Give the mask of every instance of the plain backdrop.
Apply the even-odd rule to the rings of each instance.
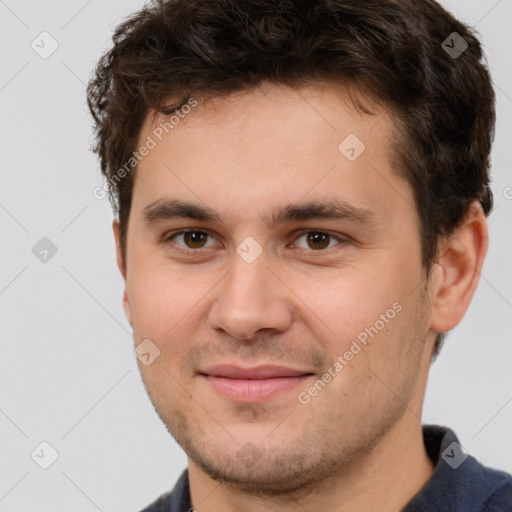
[[[1,351],[0,363],[0,510],[4,512],[138,511],[162,493],[172,488],[186,464],[186,457],[159,420],[144,390],[133,352],[131,332],[121,306],[123,282],[115,264],[115,250],[111,229],[112,213],[107,199],[97,201],[91,191],[103,183],[96,157],[89,150],[92,139],[91,120],[85,104],[85,86],[96,62],[110,44],[112,31],[123,18],[144,5],[140,0],[108,0],[36,1],[0,0],[0,148],[1,152],[0,203],[1,248],[0,271]],[[496,89],[498,117],[492,167],[495,208],[489,219],[491,244],[478,290],[465,319],[449,336],[439,359],[432,366],[426,397],[423,421],[453,427],[464,447],[485,464],[512,472],[512,380],[511,375],[512,347],[509,321],[512,317],[512,177],[510,152],[512,137],[511,0],[450,0],[442,3],[464,21],[477,28],[485,48]],[[52,450],[41,442],[48,442],[59,456],[47,470],[39,466],[51,460]],[[47,58],[40,57],[57,43],[59,47]],[[46,262],[40,260],[40,250],[48,250]]]

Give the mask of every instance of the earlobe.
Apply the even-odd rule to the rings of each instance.
[[[475,201],[470,207],[465,219],[453,233],[442,241],[440,248],[440,254],[437,263],[440,267],[433,277],[431,285],[431,329],[436,332],[442,333],[453,329],[464,317],[478,284],[488,245],[488,232],[486,219],[480,203]]]

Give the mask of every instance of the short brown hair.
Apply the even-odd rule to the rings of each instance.
[[[457,20],[433,0],[231,0],[162,0],[149,3],[117,27],[113,36],[113,46],[101,59],[88,85],[87,99],[95,124],[96,143],[93,149],[100,157],[102,174],[108,179],[109,196],[120,223],[122,255],[126,258],[126,236],[132,196],[134,172],[119,180],[116,174],[129,160],[135,150],[142,123],[150,109],[169,115],[193,97],[214,97],[255,87],[264,81],[294,87],[320,82],[355,86],[389,109],[401,134],[396,149],[400,173],[412,186],[421,223],[422,263],[428,273],[437,257],[439,237],[450,234],[462,221],[472,200],[479,200],[487,216],[494,200],[489,185],[489,159],[495,124],[495,96],[479,42],[472,29]],[[434,357],[439,351],[443,336],[437,335]],[[165,104],[169,97],[179,98],[173,105]]]

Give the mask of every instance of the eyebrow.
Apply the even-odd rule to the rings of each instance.
[[[372,210],[358,206],[341,199],[333,199],[331,200],[320,200],[303,203],[294,203],[273,209],[267,216],[262,219],[265,224],[271,227],[290,221],[302,221],[316,219],[329,219],[346,220],[363,225],[376,226],[381,218]],[[149,226],[159,222],[179,218],[186,218],[204,222],[213,222],[224,223],[219,214],[214,210],[202,205],[175,199],[161,199],[150,204],[143,209],[142,217],[145,224]]]

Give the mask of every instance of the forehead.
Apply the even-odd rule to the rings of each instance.
[[[387,124],[392,125],[391,115],[385,107],[377,103],[367,94],[351,85],[333,84],[322,82],[295,88],[264,82],[258,86],[244,91],[238,91],[218,96],[201,96],[194,98],[194,107],[177,109],[175,116],[167,116],[151,111],[147,114],[140,133],[139,144],[143,142],[144,136],[167,125],[163,138],[171,132],[184,132],[185,127],[208,130],[211,139],[214,135],[210,132],[221,125],[225,130],[235,128],[241,136],[247,131],[257,129],[263,136],[281,132],[283,126],[291,127],[289,122],[311,120],[307,125],[292,125],[296,132],[306,132],[308,127],[320,134],[329,127],[332,131],[343,130],[350,126],[371,128],[383,121]],[[222,139],[222,132],[218,132],[218,137]],[[169,98],[168,103],[173,103],[173,99]],[[242,127],[245,131],[238,131]]]
[[[351,90],[320,85],[296,89],[270,85],[205,101],[198,97],[196,106],[182,111],[170,124],[170,117],[149,114],[146,118],[139,137],[139,147],[152,140],[152,148],[139,164],[136,172],[132,207],[141,209],[167,194],[202,202],[217,211],[231,209],[231,213],[240,217],[263,206],[283,204],[283,200],[315,199],[328,193],[364,206],[378,207],[396,200],[396,193],[384,184],[388,180],[396,180],[391,165],[395,130],[389,112]],[[354,106],[354,100],[361,100],[370,107],[372,114],[364,113]]]

